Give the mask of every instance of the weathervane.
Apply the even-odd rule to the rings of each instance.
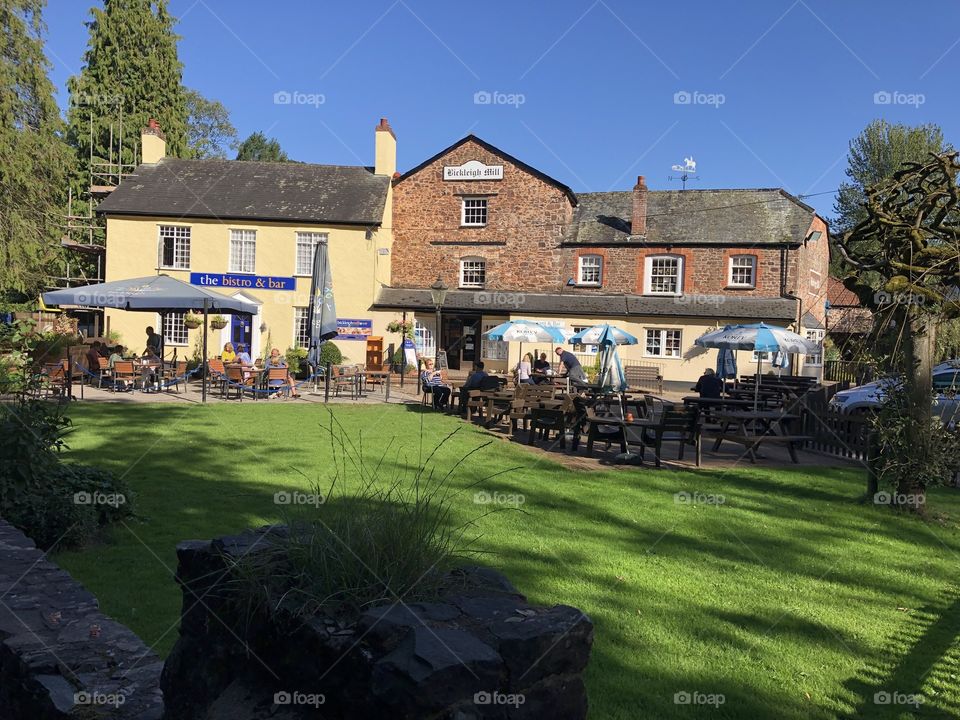
[[[680,173],[679,177],[668,176],[669,180],[679,179],[682,183],[682,190],[685,190],[687,180],[700,180],[699,176],[695,174],[696,172],[696,162],[692,156],[684,158],[684,164],[674,164],[671,169],[675,172]]]

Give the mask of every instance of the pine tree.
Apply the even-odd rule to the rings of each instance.
[[[48,77],[49,63],[44,53],[42,12],[45,0],[0,0],[0,154],[0,298],[5,302],[21,301],[32,297],[43,288],[47,276],[52,274],[61,257],[60,238],[65,220],[67,190],[73,157],[63,138],[63,123],[53,95],[54,88]]]
[[[139,163],[139,132],[152,117],[158,121],[165,135],[168,155],[183,157],[187,155],[187,113],[185,92],[182,86],[182,65],[177,56],[177,37],[173,29],[176,20],[167,12],[167,0],[104,0],[104,8],[93,8],[89,29],[89,40],[81,73],[69,79],[70,105],[68,113],[69,139],[77,152],[83,181],[90,181],[89,163],[120,162],[131,166]],[[122,153],[120,145],[120,122],[122,126]]]

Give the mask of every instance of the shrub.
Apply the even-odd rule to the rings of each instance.
[[[320,355],[320,364],[323,368],[328,364],[334,365],[341,364],[344,359],[343,355],[339,348],[332,342],[326,342],[321,346]]]
[[[75,546],[84,543],[98,528],[132,514],[132,497],[126,485],[106,471],[93,467],[61,462],[59,451],[66,447],[64,437],[70,428],[70,421],[56,405],[20,397],[0,417],[0,515],[22,530],[42,548]]]

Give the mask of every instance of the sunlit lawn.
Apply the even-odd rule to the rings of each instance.
[[[573,472],[498,439],[458,467],[450,480],[461,489],[454,507],[461,522],[487,511],[473,500],[477,490],[524,495],[523,511],[486,513],[479,522],[487,563],[503,571],[534,603],[575,605],[595,622],[596,636],[587,681],[593,718],[761,718],[906,717],[912,707],[874,704],[875,692],[923,693],[923,717],[960,716],[960,606],[957,580],[960,567],[960,492],[942,489],[930,494],[927,521],[894,516],[887,509],[857,503],[865,482],[856,470],[751,467],[693,472],[640,470]],[[124,473],[138,495],[139,521],[117,529],[106,545],[58,555],[58,561],[97,594],[105,611],[128,625],[164,655],[176,639],[181,596],[173,578],[177,541],[209,538],[278,520],[275,491],[307,487],[308,478],[327,478],[332,450],[324,429],[331,421],[322,405],[247,403],[207,407],[86,404],[71,409],[77,429],[70,439],[70,457]],[[425,452],[458,426],[464,428],[438,452],[435,463],[445,470],[490,437],[456,420],[403,407],[333,407],[336,419],[369,457],[378,457],[390,442],[413,464]],[[676,692],[723,694],[719,708],[674,704]],[[675,492],[723,495],[723,504],[679,504]],[[478,480],[513,466],[519,468],[473,487]]]

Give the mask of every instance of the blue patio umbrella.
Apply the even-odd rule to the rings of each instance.
[[[336,309],[332,283],[332,275],[328,255],[327,242],[324,240],[317,243],[314,254],[311,285],[311,303],[308,316],[308,324],[310,336],[310,343],[308,351],[308,363],[315,369],[319,367],[321,348],[324,343],[338,334]]]
[[[631,334],[617,327],[605,324],[585,328],[570,338],[569,342],[574,344],[591,345],[599,345],[602,349],[603,355],[601,359],[599,386],[604,387],[610,387],[617,392],[623,392],[628,386],[620,357],[617,349],[617,345],[631,345],[638,344],[639,340]]]
[[[539,342],[562,343],[566,340],[558,328],[544,326],[534,321],[521,319],[505,321],[485,332],[484,335],[492,341],[511,342],[520,342],[519,351],[522,358],[522,343],[527,342]]]

